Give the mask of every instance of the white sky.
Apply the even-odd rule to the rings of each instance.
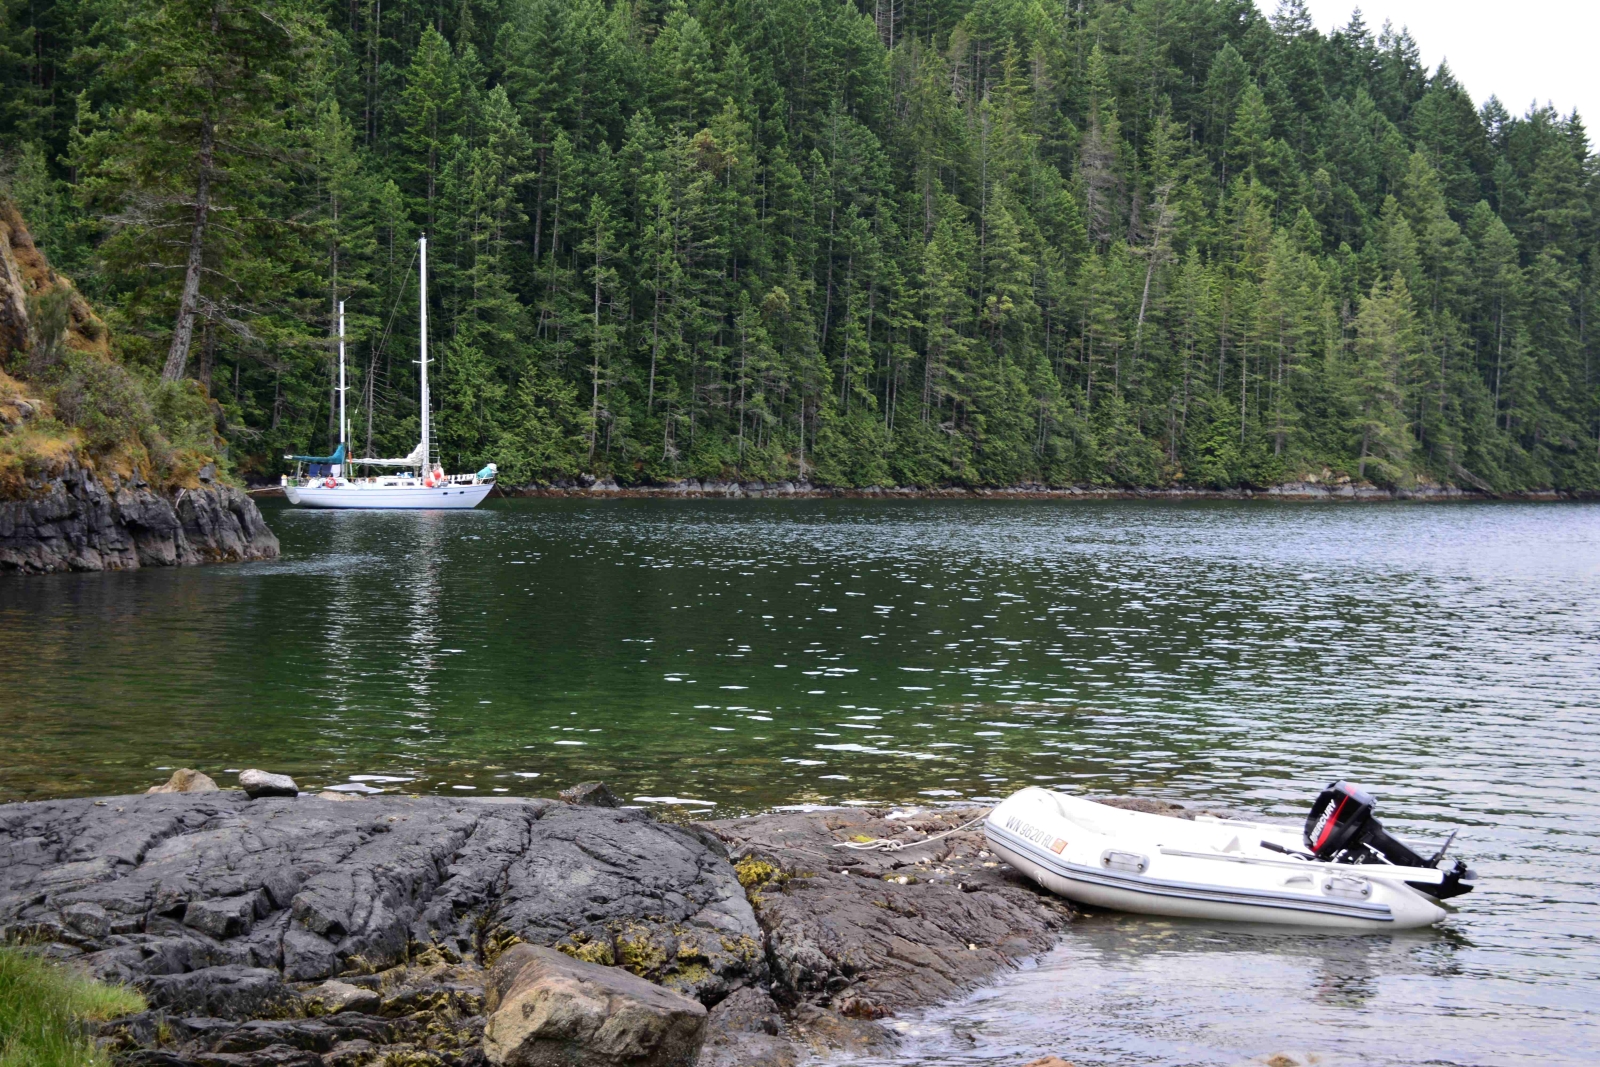
[[[1477,104],[1496,94],[1511,113],[1521,116],[1535,99],[1542,105],[1551,101],[1563,116],[1577,108],[1594,145],[1600,137],[1600,0],[1364,0],[1308,0],[1307,5],[1319,29],[1325,32],[1348,23],[1352,9],[1359,6],[1375,37],[1386,20],[1409,28],[1431,73],[1443,58]],[[1257,0],[1258,7],[1270,15],[1277,8],[1277,0]]]

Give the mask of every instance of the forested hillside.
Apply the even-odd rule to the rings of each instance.
[[[1435,481],[1482,488],[1600,487],[1600,375],[1594,342],[1600,238],[1600,166],[1577,115],[1476,105],[1446,69],[1424,70],[1406,33],[1354,23],[1325,36],[1293,0],[1266,18],[1247,0],[22,0],[0,0],[0,132],[8,185],[49,254],[105,312],[124,361],[170,380],[195,377],[222,405],[238,469],[271,474],[279,454],[332,443],[333,307],[348,301],[357,450],[399,456],[416,443],[416,236],[429,234],[440,458],[453,470],[493,460],[517,483],[590,472],[638,483],[693,475],[865,485],[1068,483],[1228,486],[1340,475],[1390,486]]]

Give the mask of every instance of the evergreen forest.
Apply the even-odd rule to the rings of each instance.
[[[337,306],[345,302],[352,446],[359,455],[404,456],[418,436],[417,241],[429,238],[431,371],[438,458],[452,472],[492,461],[518,486],[590,475],[629,485],[696,477],[862,486],[1263,486],[1310,477],[1399,487],[1442,483],[1485,490],[1600,488],[1600,166],[1578,114],[1473,100],[1444,65],[1429,71],[1405,30],[1362,21],[1323,33],[1297,0],[1265,13],[1245,0],[0,0],[0,177],[42,247],[102,314],[120,360],[145,382],[207,397],[236,474],[275,478],[284,455],[336,444]]]

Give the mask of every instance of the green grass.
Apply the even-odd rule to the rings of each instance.
[[[61,966],[14,948],[0,946],[0,1067],[103,1067],[108,1061],[82,1033],[80,1022],[87,1020],[100,1021],[144,1010],[144,998],[130,989],[106,985]]]

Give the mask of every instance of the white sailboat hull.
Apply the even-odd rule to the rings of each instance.
[[[1114,910],[1162,916],[1356,930],[1395,930],[1433,925],[1449,914],[1436,901],[1406,882],[1438,884],[1442,873],[1432,868],[1334,864],[1298,860],[1260,847],[1263,840],[1289,848],[1300,848],[1298,835],[1281,827],[1224,820],[1201,822],[1123,810],[1039,788],[1027,788],[1009,798],[989,815],[984,828],[990,845],[1006,861],[1046,889],[1075,902]]]
[[[430,403],[428,377],[427,238],[419,238],[419,329],[420,441],[408,457],[345,459],[350,435],[345,405],[344,301],[338,301],[339,331],[339,440],[332,456],[286,455],[297,464],[295,477],[284,476],[281,483],[290,505],[313,508],[360,510],[467,510],[477,507],[493,488],[496,464],[490,463],[476,475],[445,476],[443,470],[432,462],[430,444]],[[411,468],[416,476],[347,479],[351,468]],[[300,464],[311,463],[314,476],[322,465],[327,465],[330,478],[304,480]]]
[[[366,486],[354,484],[343,484],[333,488],[321,486],[284,486],[285,495],[290,504],[309,508],[355,509],[467,510],[476,507],[488,494],[493,487],[492,483],[472,485],[447,485],[436,487],[413,486]]]

